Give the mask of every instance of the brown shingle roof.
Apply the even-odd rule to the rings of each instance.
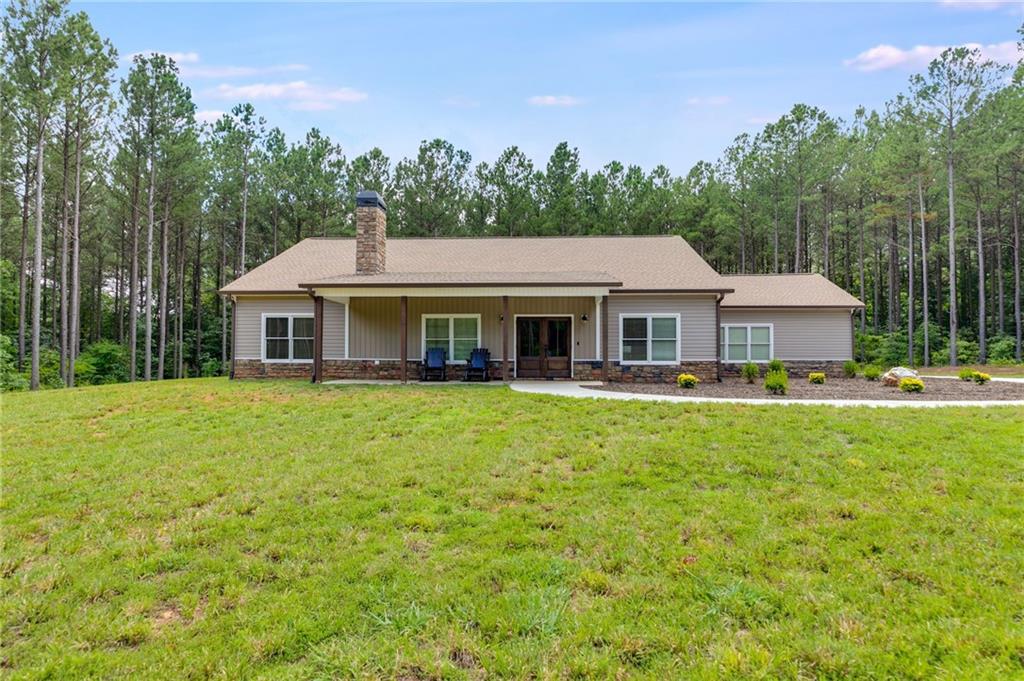
[[[504,279],[515,275],[514,283],[520,285],[538,277],[558,275],[568,284],[575,284],[583,277],[602,276],[603,286],[621,282],[621,290],[684,291],[725,291],[733,288],[679,236],[622,236],[618,237],[563,237],[387,239],[386,275],[364,275],[359,278],[367,281],[372,277],[396,277],[395,282],[381,280],[383,285],[410,285],[396,280],[402,276],[428,283],[430,276],[435,276],[439,285],[452,285],[454,279],[462,277],[467,281],[497,275]],[[361,275],[355,275],[355,240],[351,238],[307,238],[221,289],[228,294],[302,292],[300,285],[330,278],[348,282]]]
[[[862,302],[818,273],[808,274],[746,275],[724,275],[723,280],[736,291],[726,295],[722,303],[722,308],[753,307],[830,307],[859,308],[864,306]]]
[[[408,286],[491,286],[502,285],[525,286],[564,285],[584,286],[591,285],[619,287],[621,282],[604,272],[587,272],[561,271],[554,272],[387,272],[377,275],[366,275],[350,274],[301,283],[302,286],[315,287],[337,286],[342,287]]]

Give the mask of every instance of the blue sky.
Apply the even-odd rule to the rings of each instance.
[[[614,159],[650,168],[661,162],[680,175],[701,159],[715,159],[739,132],[754,132],[801,100],[848,119],[858,105],[877,107],[906,87],[908,77],[944,46],[975,43],[1000,61],[1014,58],[1016,31],[1024,15],[1021,3],[947,1],[892,4],[503,4],[162,4],[72,3],[88,12],[98,30],[125,55],[141,51],[175,53],[202,116],[209,118],[246,99],[293,141],[314,125],[342,145],[349,158],[378,145],[394,160],[414,153],[421,139],[442,137],[471,152],[475,161],[493,161],[504,147],[516,144],[541,166],[559,140],[579,147],[583,166],[594,169]]]

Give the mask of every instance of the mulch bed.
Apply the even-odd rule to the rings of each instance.
[[[772,395],[763,388],[763,377],[751,384],[740,378],[725,378],[721,383],[703,382],[693,389],[686,389],[670,384],[611,383],[591,389],[624,392],[722,398],[871,400],[1024,400],[1024,383],[993,381],[983,385],[958,380],[941,378],[923,378],[926,390],[922,393],[904,393],[896,387],[886,387],[879,381],[869,381],[865,379],[828,378],[824,385],[809,385],[806,376],[790,375],[788,393],[783,396]]]

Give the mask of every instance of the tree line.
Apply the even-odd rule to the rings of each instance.
[[[388,201],[391,236],[477,236],[679,234],[722,273],[820,272],[867,303],[859,318],[858,350],[864,358],[919,364],[1021,360],[1021,196],[1024,179],[1024,67],[994,64],[968,48],[949,48],[879,110],[858,109],[849,121],[802,103],[755,134],[740,134],[715,162],[700,162],[680,177],[661,164],[650,170],[614,161],[595,171],[581,167],[578,150],[563,141],[541,168],[514,145],[493,160],[474,163],[470,154],[441,139],[423,141],[415,157],[393,161],[379,148],[348,159],[341,145],[315,128],[293,141],[243,102],[213,123],[197,123],[195,104],[172,59],[160,54],[135,55],[128,76],[116,78],[117,50],[93,28],[85,12],[71,13],[65,0],[17,0],[4,13],[0,174],[0,355],[7,387],[51,385],[222,374],[229,363],[230,305],[215,292],[229,281],[308,236],[354,235],[354,194],[363,187],[381,191]]]

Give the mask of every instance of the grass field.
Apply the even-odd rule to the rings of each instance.
[[[609,678],[1010,678],[1024,675],[1024,412],[1019,408],[910,410],[574,401],[513,393],[502,387],[342,387],[213,379],[3,395],[2,672],[6,678]]]

